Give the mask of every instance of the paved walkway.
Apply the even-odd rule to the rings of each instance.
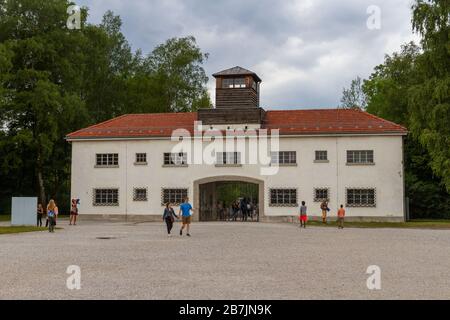
[[[168,238],[162,223],[146,223],[138,224],[95,222],[80,222],[80,225],[71,227],[61,222],[62,229],[53,234],[46,232],[0,235],[0,299],[19,298],[52,299],[56,298],[71,299],[75,298],[90,299],[112,298],[117,299],[351,299],[430,299],[450,299],[450,231],[432,230],[375,229],[346,229],[342,231],[332,228],[310,228],[303,230],[288,224],[238,223],[194,223],[191,238],[176,236]],[[366,284],[367,277],[366,270],[369,265],[377,265],[381,268],[382,290],[368,291]],[[69,290],[66,286],[66,270],[69,265],[78,265],[81,269],[81,290]],[[97,237],[114,237],[109,240],[102,240]]]

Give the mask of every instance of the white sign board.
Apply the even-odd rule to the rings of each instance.
[[[24,225],[35,226],[37,222],[37,197],[12,197],[12,206],[11,225]]]

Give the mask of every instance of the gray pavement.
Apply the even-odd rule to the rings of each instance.
[[[0,235],[0,299],[230,299],[450,299],[450,231],[439,230],[369,229],[343,229],[311,227],[304,230],[289,224],[249,223],[193,223],[191,238],[179,237],[177,223],[172,238],[167,238],[163,223],[141,223],[81,222],[76,226],[69,226],[61,220],[59,226],[65,228],[53,234],[46,232]],[[69,290],[66,286],[66,270],[69,265],[78,265],[81,269],[81,290]],[[381,290],[373,291],[367,289],[366,281],[369,276],[366,272],[368,265],[378,265],[381,269]],[[113,237],[116,239],[102,240],[97,237]]]

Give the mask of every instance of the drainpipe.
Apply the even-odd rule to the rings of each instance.
[[[127,149],[128,143],[129,142],[125,141],[125,222],[128,222],[128,153]]]
[[[409,209],[409,199],[406,195],[406,191],[405,172],[405,136],[402,136],[402,164],[401,162],[402,168],[402,175],[403,195],[403,207],[404,221],[408,221],[410,220]]]
[[[336,137],[336,150],[335,154],[336,158],[336,205],[337,207],[335,208],[339,208],[340,203],[339,202],[339,164],[339,160],[338,137]],[[337,209],[336,210],[337,212]]]

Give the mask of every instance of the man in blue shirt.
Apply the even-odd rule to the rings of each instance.
[[[184,228],[186,225],[187,231],[187,236],[190,236],[189,230],[190,230],[191,217],[193,212],[193,209],[191,205],[188,201],[190,200],[186,197],[183,202],[180,206],[179,215],[183,216],[182,217],[182,226],[180,230],[180,235],[181,237]]]

